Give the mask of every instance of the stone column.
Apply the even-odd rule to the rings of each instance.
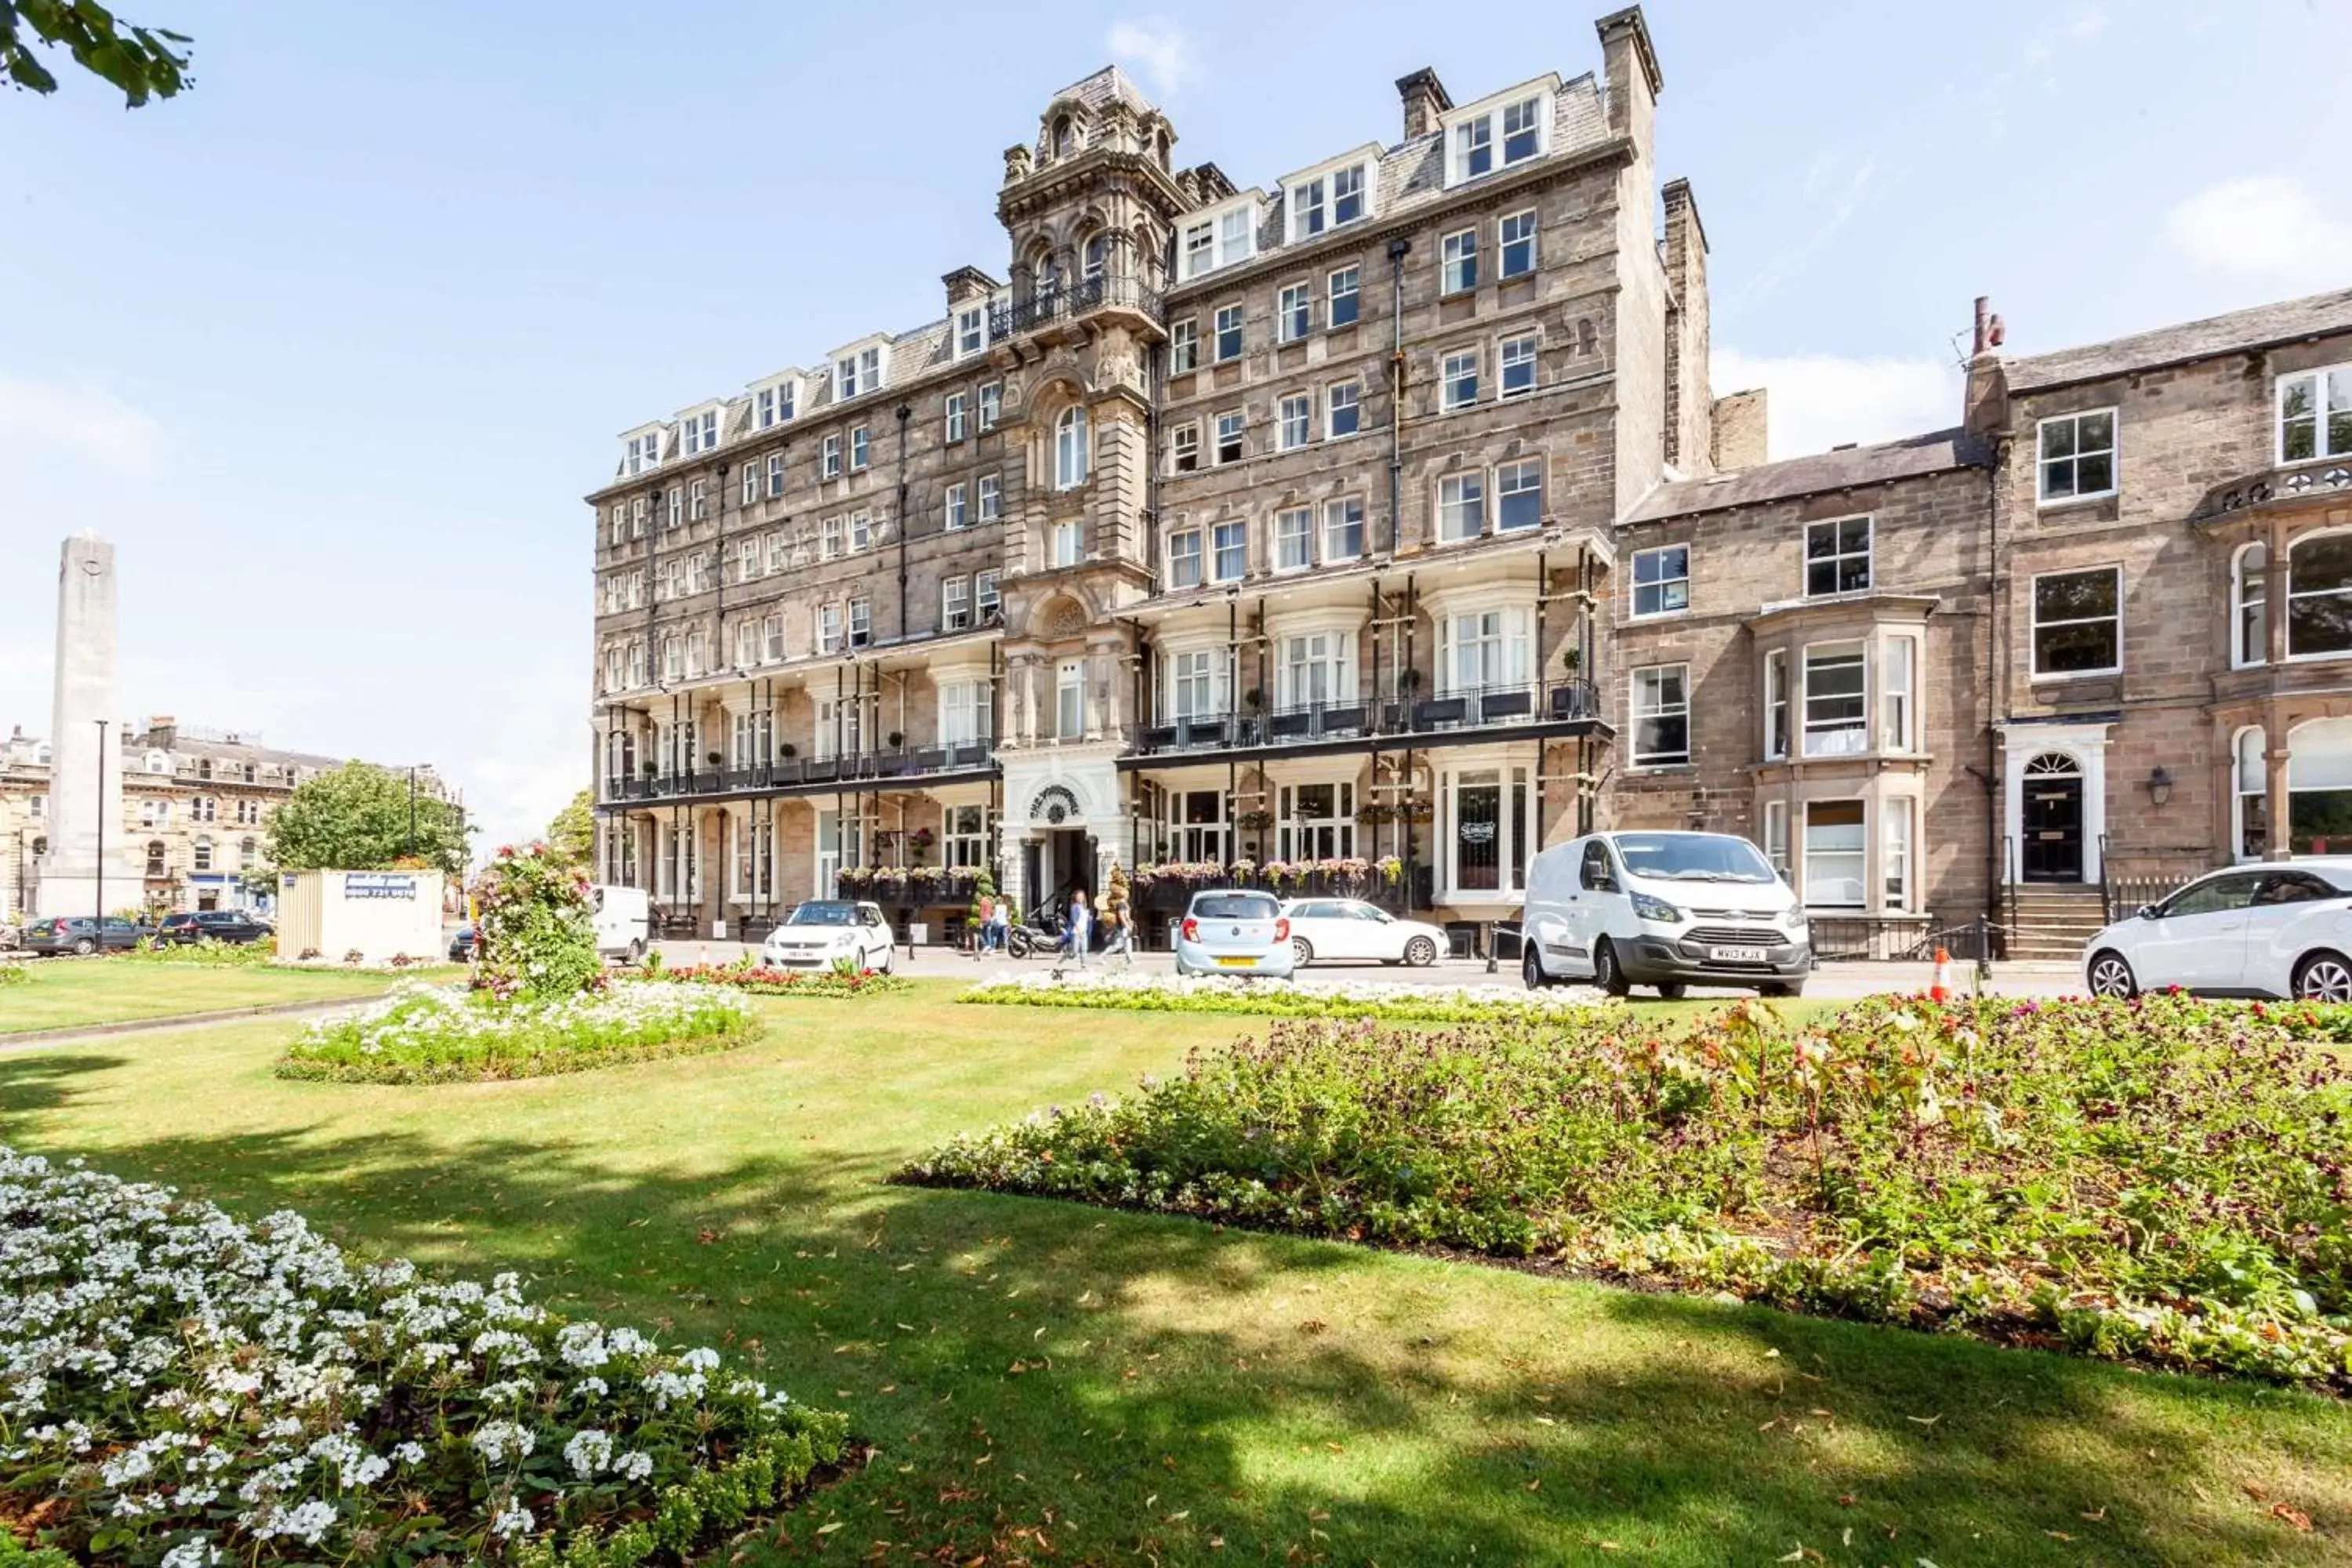
[[[40,861],[36,913],[42,916],[102,916],[106,908],[136,905],[143,900],[142,871],[125,837],[121,783],[121,719],[118,710],[118,593],[113,546],[91,532],[67,539],[61,547],[56,632],[47,853]]]
[[[2266,788],[2268,818],[2263,858],[2273,861],[2290,858],[2289,739],[2279,716],[2274,710],[2265,718]]]

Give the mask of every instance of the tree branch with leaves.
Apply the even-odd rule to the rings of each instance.
[[[0,0],[0,75],[17,89],[47,94],[56,92],[59,81],[34,48],[67,50],[75,63],[122,90],[128,107],[142,107],[152,99],[170,99],[194,84],[188,71],[191,38],[177,32],[121,23],[98,0]]]

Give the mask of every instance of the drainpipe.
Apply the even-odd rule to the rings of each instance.
[[[898,637],[903,641],[909,634],[908,616],[908,510],[907,505],[908,488],[907,474],[908,429],[912,411],[911,405],[903,403],[895,410],[898,422],[898,473],[895,528],[898,540]]]
[[[1392,307],[1392,348],[1390,380],[1391,409],[1390,426],[1391,444],[1389,473],[1390,505],[1387,529],[1388,554],[1392,557],[1400,546],[1402,472],[1401,427],[1406,364],[1403,345],[1403,296],[1402,266],[1412,242],[1401,236],[1390,241],[1387,251],[1391,268]]]

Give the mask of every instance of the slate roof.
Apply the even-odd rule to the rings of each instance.
[[[1760,464],[1703,479],[1674,481],[1656,488],[1625,516],[1624,523],[1645,522],[1927,476],[1961,468],[1990,465],[1990,447],[1981,438],[1957,427],[1934,433]]]
[[[2025,393],[2338,332],[2352,332],[2352,289],[2273,303],[2091,345],[2004,362],[2005,377],[2011,393]]]

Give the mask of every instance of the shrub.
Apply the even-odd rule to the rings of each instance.
[[[1214,1014],[1280,1018],[1367,1018],[1459,1023],[1583,1017],[1597,1012],[1622,1008],[1595,991],[1570,989],[1528,992],[1488,986],[1452,986],[1373,981],[1349,981],[1309,989],[1286,984],[1229,976],[1180,976],[1128,972],[1055,976],[1040,974],[988,982],[966,990],[956,1000],[971,1004]]]
[[[479,911],[476,982],[501,1000],[565,996],[603,981],[603,962],[595,947],[590,883],[583,869],[555,854],[542,842],[520,850],[503,846],[472,889]]]
[[[760,965],[749,958],[727,965],[689,965],[646,969],[645,979],[719,986],[752,994],[839,998],[877,995],[910,989],[912,982],[894,973],[863,971],[845,961],[823,970],[793,970]]]
[[[253,967],[275,963],[278,955],[275,937],[267,937],[247,943],[225,942],[212,937],[200,937],[193,942],[180,943],[145,937],[123,956],[139,962],[212,967]]]
[[[24,963],[16,961],[0,961],[0,987],[29,983],[32,977],[29,970]]]
[[[903,1178],[1153,1208],[1318,1235],[1547,1258],[1568,1268],[1882,1321],[1958,1328],[2084,1352],[2345,1388],[2352,1293],[2352,1069],[2300,1037],[2352,1029],[2340,1011],[2250,1008],[2156,996],[2136,1003],[1867,1002],[1813,1029],[1791,1029],[1760,1003],[1669,1029],[1626,1009],[1592,1010],[1581,1019],[1420,1032],[1327,1023],[1277,1024],[1267,1038],[1194,1058],[1182,1077],[952,1142],[902,1172]]]
[[[280,1078],[352,1082],[416,1083],[510,1079],[583,1070],[623,1062],[729,1049],[756,1038],[760,1027],[741,998],[716,990],[627,982],[568,996],[501,1003],[485,994],[409,980],[360,1012],[314,1022],[293,1043],[275,1070]]]
[[[45,1512],[49,1542],[81,1559],[146,1563],[473,1562],[594,1565],[684,1562],[791,1498],[843,1452],[845,1422],[728,1370],[713,1349],[667,1350],[638,1331],[558,1318],[522,1298],[516,1277],[436,1284],[408,1262],[356,1262],[287,1211],[245,1226],[209,1204],[0,1148],[0,1515]]]

